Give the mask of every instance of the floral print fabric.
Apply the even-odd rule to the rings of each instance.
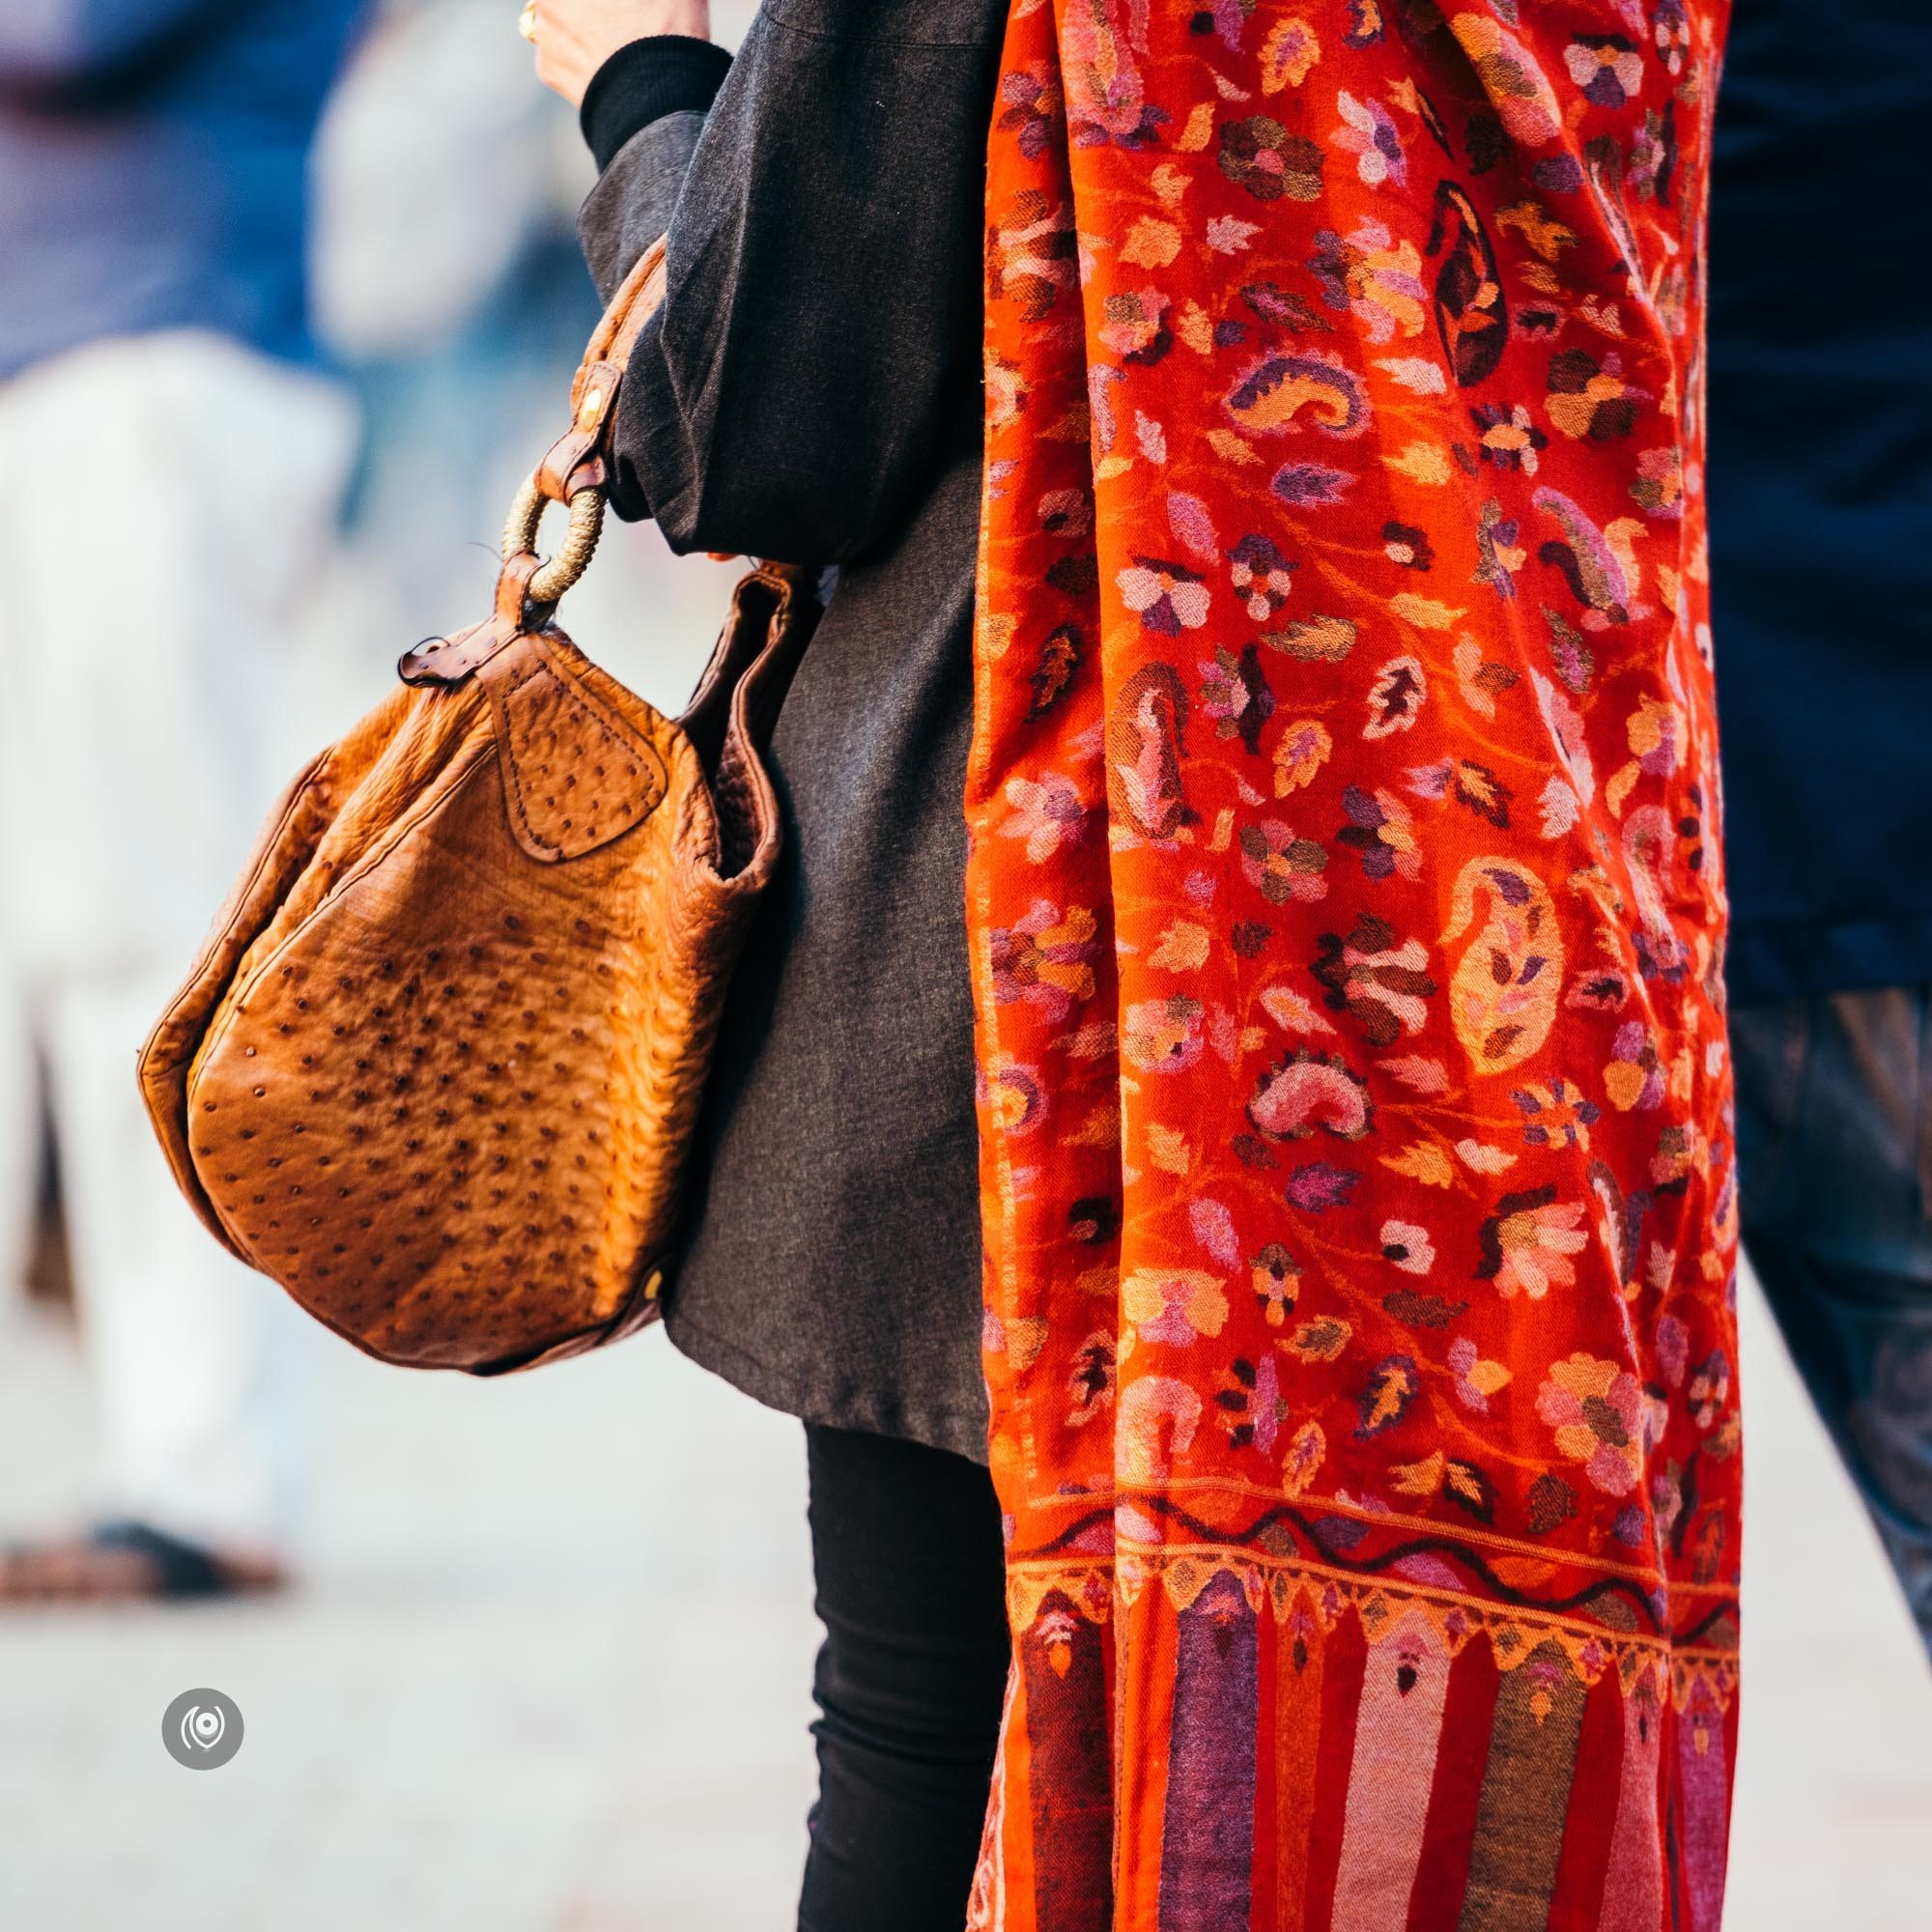
[[[989,147],[985,475],[967,889],[978,1024],[993,1471],[1006,1509],[1016,1659],[971,1923],[1011,1932],[1716,1932],[1720,1908],[1735,1718],[1739,1467],[1722,911],[1697,420],[1705,163],[1723,8],[1707,0],[1227,0],[1196,9],[1112,0],[1014,0]]]

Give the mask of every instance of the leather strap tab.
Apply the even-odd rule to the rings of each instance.
[[[530,582],[540,566],[540,559],[526,550],[503,561],[496,587],[495,611],[497,619],[515,629],[522,627],[529,597]]]
[[[607,479],[606,445],[624,374],[623,365],[608,359],[585,364],[573,387],[578,398],[574,424],[553,446],[536,472],[539,490],[549,498],[565,503],[585,488],[602,488]]]
[[[647,248],[619,288],[591,337],[572,387],[571,398],[573,412],[582,407],[597,364],[608,363],[624,370],[639,334],[665,298],[667,281],[665,238],[660,238]]]
[[[449,638],[425,639],[401,656],[397,666],[400,681],[412,686],[457,685],[485,665],[525,630],[525,613],[528,583],[540,561],[526,552],[509,559],[502,567],[497,588],[497,608],[491,617]]]
[[[606,466],[601,450],[601,433],[573,428],[554,444],[536,470],[537,485],[545,498],[567,504],[575,494],[586,488],[601,488],[606,480]]]
[[[398,676],[404,684],[416,687],[458,684],[510,641],[515,632],[505,630],[498,619],[493,617],[445,639],[428,639],[402,655],[397,664]]]

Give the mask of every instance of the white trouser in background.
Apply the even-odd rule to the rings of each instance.
[[[193,1541],[278,1555],[286,1548],[308,1460],[302,1320],[277,1290],[226,1255],[181,1199],[144,1115],[134,1073],[137,1047],[179,982],[274,795],[324,733],[299,716],[301,645],[325,598],[340,498],[354,454],[354,408],[333,384],[208,332],[182,331],[97,342],[0,384],[0,1268],[23,1254],[43,1094],[53,1122],[67,1224],[105,1458],[103,1507]]]

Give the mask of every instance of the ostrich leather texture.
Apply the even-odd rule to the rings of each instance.
[[[180,1185],[212,1232],[328,1326],[384,1361],[486,1374],[532,1366],[613,1340],[653,1319],[676,1219],[681,1176],[731,968],[781,845],[780,814],[762,752],[818,606],[799,573],[764,564],[748,573],[691,708],[672,722],[595,667],[526,594],[535,557],[506,563],[493,618],[404,657],[401,688],[302,771],[274,809],[191,974],[144,1048],[139,1068],[148,1106]]]

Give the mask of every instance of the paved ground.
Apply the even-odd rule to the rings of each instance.
[[[331,1344],[324,1351],[332,1432],[311,1587],[277,1608],[0,1620],[0,1926],[71,1932],[783,1932],[793,1895],[810,1772],[805,1686],[812,1648],[797,1432],[689,1368],[654,1337],[509,1384],[472,1385],[384,1371]],[[1754,1307],[1747,1358],[1753,1423],[1747,1724],[1730,1910],[1730,1932],[1923,1932],[1932,1837],[1932,1683],[1869,1539]],[[25,1317],[0,1333],[0,1521],[47,1520],[76,1502],[86,1426],[70,1346],[59,1328]],[[205,1683],[234,1694],[249,1725],[243,1753],[224,1771],[193,1776],[163,1756],[156,1727],[170,1696]]]

